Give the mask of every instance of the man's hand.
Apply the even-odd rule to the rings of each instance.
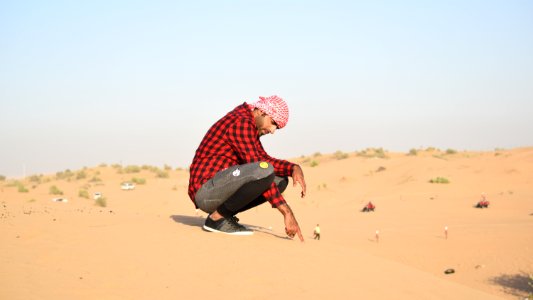
[[[293,186],[296,186],[297,183],[300,184],[300,185],[302,189],[301,196],[302,198],[305,197],[306,193],[306,185],[303,172],[300,166],[299,165],[295,165],[293,169],[292,177],[293,179]]]
[[[284,217],[285,227],[286,234],[292,239],[297,234],[301,242],[304,242],[304,239],[300,229],[297,221],[292,211],[288,205],[289,204],[281,204],[283,205],[278,206],[278,210],[282,213]]]

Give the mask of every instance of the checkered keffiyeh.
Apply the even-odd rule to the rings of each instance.
[[[288,106],[284,100],[278,96],[275,95],[267,97],[259,97],[260,100],[250,105],[255,108],[257,108],[261,110],[265,113],[269,115],[276,123],[279,129],[285,127],[288,122],[289,116],[289,111]]]

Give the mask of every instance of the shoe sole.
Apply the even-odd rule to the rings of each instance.
[[[205,230],[211,232],[223,233],[224,234],[230,235],[247,236],[253,235],[253,231],[246,231],[232,232],[230,233],[217,230],[208,226],[204,225],[203,228]]]

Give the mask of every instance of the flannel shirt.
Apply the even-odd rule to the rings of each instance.
[[[273,165],[275,174],[282,177],[292,176],[293,169],[295,164],[287,161],[274,158],[269,156],[264,149],[260,141],[257,127],[252,112],[252,108],[245,102],[244,102],[215,123],[208,131],[201,142],[199,147],[196,151],[192,164],[190,166],[190,173],[188,193],[193,203],[196,193],[205,182],[214,177],[216,173],[225,169],[231,166],[244,164],[252,162],[265,161]],[[277,207],[282,204],[287,203],[274,182],[272,185],[262,194],[273,207]]]

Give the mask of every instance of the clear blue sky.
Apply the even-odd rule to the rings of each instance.
[[[370,147],[381,147],[393,151],[407,151],[411,148],[432,146],[460,150],[489,150],[533,145],[533,1],[269,1],[18,1],[0,0],[0,175],[13,176],[46,173],[110,163],[188,166],[205,131],[221,116],[244,101],[253,102],[260,96],[279,94],[289,103],[291,115],[288,127],[262,139],[271,156],[287,158],[339,150],[350,152]]]

